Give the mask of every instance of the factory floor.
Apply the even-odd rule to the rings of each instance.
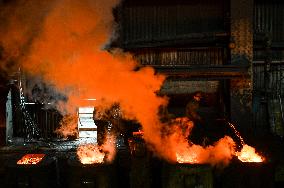
[[[77,141],[49,142],[48,144],[44,142],[24,144],[17,143],[17,144],[1,147],[0,153],[0,185],[7,187],[37,187],[38,182],[32,179],[33,174],[27,175],[31,169],[19,169],[15,163],[25,154],[30,153],[45,153],[48,158],[55,159],[55,164],[48,175],[49,165],[41,168],[33,169],[33,173],[38,174],[38,179],[44,178],[41,183],[45,181],[46,176],[50,176],[47,182],[52,183],[53,187],[103,187],[148,188],[152,187],[173,188],[195,187],[212,188],[229,188],[252,187],[257,188],[284,187],[284,158],[273,161],[269,161],[266,163],[242,163],[236,160],[232,160],[230,164],[226,167],[219,168],[205,165],[170,164],[156,157],[150,152],[146,150],[142,150],[132,155],[127,147],[120,147],[117,152],[116,157],[112,164],[106,171],[100,170],[95,174],[97,167],[83,165],[81,166],[71,165],[67,162],[72,156],[76,156],[76,146],[81,142]],[[109,179],[103,183],[102,176],[98,175],[101,174],[107,174]],[[91,176],[99,176],[96,180],[92,180]],[[11,183],[6,181],[11,181],[11,177],[15,180]],[[18,176],[30,176],[23,179],[24,178]],[[11,163],[15,164],[11,168]],[[44,171],[44,173],[39,172]]]

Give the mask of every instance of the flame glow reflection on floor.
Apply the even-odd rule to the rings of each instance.
[[[22,164],[27,164],[32,165],[37,164],[42,160],[45,155],[46,154],[27,154],[25,155],[21,158],[21,159],[17,161],[17,164],[24,165]]]

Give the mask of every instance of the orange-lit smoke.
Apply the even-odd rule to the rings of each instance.
[[[40,11],[43,6],[34,0],[35,6],[31,3],[24,3],[24,1],[19,1],[20,7],[13,6],[16,10],[20,12],[17,17],[13,19],[18,21],[11,27],[7,28],[6,36],[11,32],[18,40],[9,41],[9,37],[6,38],[4,45],[11,46],[15,45],[20,55],[16,58],[21,64],[26,72],[33,75],[40,75],[48,84],[55,85],[57,89],[68,97],[68,103],[57,107],[65,114],[74,113],[76,107],[85,105],[81,100],[88,98],[97,98],[95,105],[108,107],[115,102],[119,103],[124,115],[128,118],[136,119],[142,124],[145,138],[150,143],[158,148],[162,145],[160,133],[161,126],[157,115],[159,106],[166,103],[166,99],[157,96],[156,93],[160,88],[165,78],[164,76],[156,75],[153,68],[147,67],[141,69],[137,72],[137,64],[130,55],[120,53],[118,50],[114,50],[110,53],[103,49],[104,44],[108,41],[111,35],[113,25],[112,8],[119,2],[116,0],[82,0],[78,1],[70,0],[45,1],[47,8],[42,9],[44,13]],[[30,19],[41,19],[33,22],[26,21],[22,23],[20,18],[28,13]],[[27,30],[33,27],[32,32],[25,32],[23,25],[28,22]]]
[[[60,122],[60,126],[55,132],[61,135],[65,138],[69,136],[73,136],[77,137],[78,135],[78,129],[77,125],[78,121],[78,116],[76,115],[67,114],[69,115],[65,115]]]
[[[47,1],[49,0],[35,1],[18,0],[16,1],[10,1],[7,3],[0,4],[0,55],[2,56],[0,59],[0,71],[2,72],[7,71],[9,76],[13,72],[17,70],[19,66],[18,60],[27,54],[29,50],[31,44],[38,34],[41,29],[43,21],[56,1]]]

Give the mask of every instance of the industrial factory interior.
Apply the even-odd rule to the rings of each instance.
[[[0,0],[0,188],[11,188],[149,188],[284,188],[284,0]]]

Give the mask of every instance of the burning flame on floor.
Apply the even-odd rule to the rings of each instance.
[[[180,163],[199,164],[203,164],[208,163],[214,165],[225,165],[229,163],[233,156],[235,152],[235,143],[231,137],[225,136],[212,145],[206,146],[195,144],[188,140],[188,138],[194,125],[192,121],[187,118],[177,118],[168,125],[169,129],[167,136],[165,138],[165,142],[169,144],[170,149],[168,149],[170,156],[169,160]]]
[[[19,165],[25,164],[32,165],[37,164],[42,160],[45,155],[46,154],[27,154],[25,155],[21,158],[21,159],[17,161],[17,164],[21,164]]]
[[[194,145],[196,144],[189,145],[184,148],[176,148],[176,161],[179,163],[200,164],[211,163],[209,164],[215,165],[224,164],[228,164],[232,157],[234,153],[234,148],[235,144],[231,137],[227,136],[223,137],[225,138],[222,138],[217,142],[212,145],[208,146]]]
[[[77,150],[77,155],[79,159],[82,164],[91,164],[107,162],[111,162],[114,158],[116,152],[115,147],[116,149],[115,142],[115,137],[110,135],[108,135],[104,144],[100,146],[96,144],[87,144],[79,146]]]
[[[102,163],[104,162],[105,154],[100,148],[98,145],[90,144],[86,144],[88,145],[81,145],[77,150],[77,154],[81,163],[83,164],[87,164]]]
[[[256,153],[255,148],[252,147],[245,144],[240,152],[236,152],[236,155],[240,161],[245,162],[262,162],[266,159],[265,158]]]
[[[232,123],[228,122],[228,123],[233,130],[236,135],[240,140],[241,141],[242,149],[240,152],[236,152],[235,154],[238,158],[240,161],[245,162],[262,162],[266,159],[265,158],[256,153],[255,148],[252,147],[246,144],[245,144],[244,140],[241,136],[239,132],[237,131],[235,127]]]
[[[176,153],[176,158],[178,163],[185,163],[196,164],[200,163],[200,160],[199,162],[198,157],[196,153],[192,152],[186,152],[186,151],[182,153]]]
[[[222,138],[212,145],[207,146],[203,146],[195,144],[188,142],[187,138],[190,131],[186,135],[182,134],[181,129],[176,129],[170,137],[169,143],[172,143],[171,146],[174,149],[176,160],[179,163],[200,164],[209,163],[213,165],[228,164],[233,157],[234,156],[238,157],[239,160],[243,162],[262,162],[266,159],[255,152],[255,148],[252,147],[246,144],[240,134],[235,128],[233,124],[229,123],[240,140],[241,142],[242,149],[240,152],[236,151],[236,144],[234,140],[230,137],[226,136]],[[181,128],[181,125],[177,126]],[[179,124],[177,121],[175,123]]]
[[[244,140],[240,134],[236,129],[234,125],[232,123],[228,122],[228,123],[233,130],[236,135],[240,140],[241,141],[242,149],[240,152],[236,152],[235,154],[238,158],[240,161],[245,162],[262,162],[266,159],[265,158],[256,153],[255,148],[252,147],[246,144],[245,144]]]
[[[209,158],[206,157],[212,157],[212,153],[210,152],[217,153],[215,150],[215,147],[212,146],[204,148],[204,147],[198,145],[194,145],[190,147],[188,148],[190,149],[186,149],[181,152],[177,152],[176,155],[176,159],[178,163],[179,163],[200,164],[205,162],[210,162]],[[235,152],[235,156],[237,156],[240,161],[245,162],[264,162],[265,160],[266,159],[257,153],[256,154],[255,148],[245,144],[240,152]]]

